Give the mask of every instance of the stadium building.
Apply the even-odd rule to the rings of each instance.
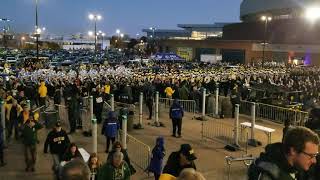
[[[241,22],[237,23],[223,23],[220,35],[207,37],[202,34],[212,34],[213,28],[201,30],[202,38],[192,38],[192,32],[182,26],[185,31],[189,32],[189,38],[174,38],[174,36],[169,38],[159,38],[160,51],[172,51],[177,53],[181,50],[183,54],[189,54],[189,59],[196,60],[200,60],[202,54],[207,54],[220,55],[224,61],[238,63],[249,63],[259,61],[272,61],[290,63],[301,63],[315,65],[320,65],[320,32],[320,7],[320,0],[243,0],[240,7],[240,17]],[[190,29],[194,29],[202,25],[192,25]]]

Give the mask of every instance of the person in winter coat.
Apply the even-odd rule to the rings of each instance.
[[[175,177],[178,177],[182,170],[186,168],[192,168],[196,170],[196,166],[194,162],[197,158],[192,148],[189,144],[182,144],[179,151],[171,153],[163,170],[164,175],[165,174],[169,174]]]
[[[163,160],[163,159],[165,155],[164,141],[163,137],[158,137],[156,140],[156,144],[152,151],[152,156],[148,170],[150,171],[148,172],[153,172],[154,174],[155,180],[159,180],[159,178],[162,172]]]
[[[184,113],[183,109],[179,103],[177,99],[175,99],[171,107],[170,108],[169,114],[170,118],[172,121],[173,130],[172,135],[174,137],[179,137],[180,139],[181,135],[182,123],[182,119],[184,115]],[[178,136],[176,136],[176,133],[178,133]]]
[[[308,171],[312,165],[316,163],[316,158],[318,155],[319,138],[318,135],[309,129],[304,127],[297,127],[289,129],[286,134],[284,139],[282,143],[276,143],[267,145],[264,152],[260,154],[260,157],[255,160],[250,166],[248,170],[248,180],[303,180],[305,176],[305,171]]]
[[[22,110],[23,110],[21,106],[17,103],[17,100],[13,99],[12,100],[12,105],[8,113],[9,113],[9,120],[7,121],[8,125],[8,141],[11,138],[13,130],[14,128],[14,134],[16,141],[19,137],[19,123],[21,123],[20,119]]]
[[[132,166],[126,149],[123,149],[123,148],[120,142],[118,141],[116,141],[113,145],[112,151],[108,154],[107,161],[111,163],[112,161],[113,154],[119,151],[123,154],[124,158],[123,158],[124,160],[128,165],[130,169],[132,175],[136,172],[135,168]]]
[[[97,175],[98,174],[101,167],[101,164],[98,157],[97,153],[92,153],[90,156],[89,160],[88,161],[88,166],[90,169],[91,175],[91,179],[89,180],[98,180]]]
[[[107,163],[103,165],[98,173],[98,179],[105,180],[130,180],[131,173],[129,165],[128,165],[124,159],[124,155],[120,151],[116,151],[112,156],[111,162],[107,162]]]
[[[116,113],[112,111],[108,113],[108,117],[105,121],[103,125],[102,132],[102,134],[104,134],[106,138],[106,148],[105,152],[107,153],[109,152],[110,142],[111,140],[112,144],[114,143],[118,132],[119,126],[119,124]]]
[[[41,106],[45,105],[47,94],[47,88],[44,81],[41,81],[40,86],[38,89],[39,97],[40,97],[39,102],[40,106]]]
[[[56,172],[58,170],[59,164],[62,157],[66,151],[70,144],[70,142],[69,138],[67,134],[62,128],[60,122],[57,122],[55,127],[47,136],[44,146],[44,153],[47,153],[48,151],[48,146],[50,149],[50,153],[52,154],[53,162],[53,168]]]
[[[42,128],[42,125],[35,121],[34,122],[33,115],[30,115],[29,118],[22,128],[22,135],[24,147],[24,151],[26,167],[25,171],[30,171],[34,172],[35,171],[35,167],[37,152],[37,141],[38,143],[37,135],[37,131]]]
[[[4,130],[2,126],[2,124],[0,124],[0,167],[5,166],[6,164],[4,161],[4,151],[3,153],[4,147],[4,143],[3,130]]]
[[[80,153],[76,144],[75,143],[71,143],[68,148],[66,152],[64,154],[61,160],[62,161],[70,161],[74,159],[83,159],[81,154]]]
[[[70,134],[74,133],[76,130],[77,121],[79,121],[80,117],[80,103],[79,96],[76,92],[76,94],[71,96],[71,99],[68,106],[68,111],[70,127]]]

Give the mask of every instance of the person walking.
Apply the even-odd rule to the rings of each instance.
[[[175,99],[171,107],[170,108],[169,114],[171,121],[172,119],[172,123],[173,129],[172,127],[173,133],[172,131],[172,136],[175,137],[181,138],[182,120],[184,113],[183,109],[179,103],[177,99]],[[178,136],[176,136],[176,133],[178,133]]]
[[[79,95],[77,92],[76,94],[71,96],[71,99],[68,106],[68,114],[70,126],[70,130],[69,134],[71,134],[75,132],[76,130],[77,121],[79,121],[80,117],[80,108]]]
[[[192,168],[196,170],[196,166],[194,162],[197,158],[195,155],[194,151],[190,145],[188,144],[182,144],[179,151],[171,153],[165,166],[163,170],[163,174],[169,174],[175,177],[178,177],[182,170],[186,168]]]
[[[48,146],[50,150],[51,155],[52,153],[53,163],[53,169],[56,173],[58,171],[60,160],[61,162],[62,157],[69,146],[70,145],[70,141],[68,136],[65,130],[62,129],[61,124],[60,122],[57,122],[54,129],[48,133],[44,146],[44,153],[47,153],[48,151]]]
[[[164,140],[164,138],[162,137],[158,137],[156,140],[156,144],[152,151],[152,156],[149,167],[148,166],[148,171],[154,173],[155,180],[159,180],[159,178],[162,172],[163,163],[163,159],[165,155]]]
[[[42,128],[42,125],[35,121],[34,122],[33,115],[30,115],[29,118],[25,124],[22,128],[22,135],[24,147],[24,152],[26,167],[25,171],[30,171],[34,172],[35,170],[35,166],[37,153],[37,149],[36,146],[38,141],[37,136],[37,131]]]
[[[38,90],[39,96],[40,97],[39,102],[40,106],[42,106],[46,105],[46,101],[47,93],[47,91],[48,93],[47,88],[44,81],[41,81],[40,86]]]
[[[112,111],[108,113],[108,117],[105,121],[103,125],[102,132],[102,134],[104,134],[106,138],[106,148],[105,152],[108,153],[109,153],[110,142],[114,143],[118,132],[119,126],[120,128],[119,123],[115,112]]]

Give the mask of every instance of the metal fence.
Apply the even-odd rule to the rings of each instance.
[[[202,132],[202,138],[206,138],[214,140],[227,145],[229,144],[233,144],[235,141],[234,137],[235,129],[234,125],[231,124],[234,122],[227,123],[229,122],[224,122],[227,120],[215,119],[211,119],[207,121],[203,121]],[[239,126],[238,128],[239,132],[239,145],[241,145],[241,146],[245,145],[246,139],[242,132],[240,134],[241,130]]]
[[[90,103],[90,97],[82,97],[81,100],[80,114],[80,118],[77,122],[77,126],[82,126],[83,131],[90,131],[91,129],[91,120]]]
[[[44,105],[42,106],[37,108],[33,110],[32,111],[33,115],[34,113],[34,119],[40,123],[43,124],[47,123],[44,121],[46,120],[45,117],[45,112],[46,106]]]
[[[136,138],[128,134],[127,135],[127,149],[129,156],[130,160],[143,170],[146,170],[148,167],[150,162],[151,154],[151,150],[150,146],[149,146]],[[123,131],[119,130],[120,136],[122,136],[122,132]]]
[[[265,119],[266,119],[279,123],[283,123],[287,120],[288,120],[294,125],[304,126],[304,125],[308,118],[308,112],[306,112],[298,110],[276,106],[270,105],[268,104],[256,103],[256,118]],[[245,101],[241,101],[240,106],[240,114],[249,115],[250,117],[251,113],[251,109],[253,104],[253,102]]]
[[[58,120],[61,122],[62,126],[66,128],[66,130],[70,130],[68,115],[68,107],[64,105],[56,104],[55,106],[58,113]]]
[[[196,101],[192,100],[182,100],[178,99],[179,104],[180,104],[185,112],[189,112],[193,114],[193,117],[195,117],[196,109]],[[171,106],[173,103],[174,99],[164,98],[159,98],[159,108],[163,109],[167,109],[166,110],[165,112],[169,113],[169,110]]]

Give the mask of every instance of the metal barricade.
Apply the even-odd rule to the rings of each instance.
[[[195,117],[196,107],[196,101],[192,100],[182,100],[178,99],[178,102],[181,106],[185,112],[189,112],[193,114],[193,117]],[[159,109],[163,110],[160,112],[165,112],[166,116],[169,112],[169,110],[171,106],[173,103],[174,99],[164,98],[159,98]]]
[[[308,112],[277,106],[266,104],[260,103],[256,103],[256,118],[264,119],[279,123],[283,123],[287,120],[288,120],[294,125],[304,126],[306,121],[307,121],[309,115]],[[251,107],[253,102],[245,101],[241,101],[240,104],[240,114],[251,116]]]
[[[207,121],[203,121],[202,138],[206,138],[214,140],[226,145],[235,143],[234,142],[234,131],[235,129],[233,124],[232,126],[232,122],[229,123],[224,120],[218,119],[211,119]],[[242,146],[244,145],[246,140],[243,134],[240,133],[239,139],[239,143],[241,147]],[[239,133],[241,130],[241,128],[239,126]]]
[[[82,97],[81,100],[80,114],[80,118],[78,122],[77,120],[77,126],[82,126],[83,131],[91,131],[91,122],[90,105],[90,98],[88,97]]]
[[[283,123],[287,120],[288,120],[294,125],[304,125],[305,122],[308,116],[308,113],[302,111],[276,106],[265,104],[259,103],[258,102],[256,110],[257,109],[256,115],[257,117],[262,119],[266,119],[279,123]]]
[[[34,119],[40,123],[43,124],[47,123],[45,121],[44,113],[46,108],[46,107],[45,105],[42,106],[37,108],[33,110],[32,111],[33,115],[34,113]]]
[[[129,156],[130,160],[143,170],[146,170],[148,167],[150,162],[151,154],[151,150],[150,146],[149,146],[136,138],[128,134],[127,135],[127,149]],[[119,130],[120,135],[122,136],[122,132],[123,131]]]

